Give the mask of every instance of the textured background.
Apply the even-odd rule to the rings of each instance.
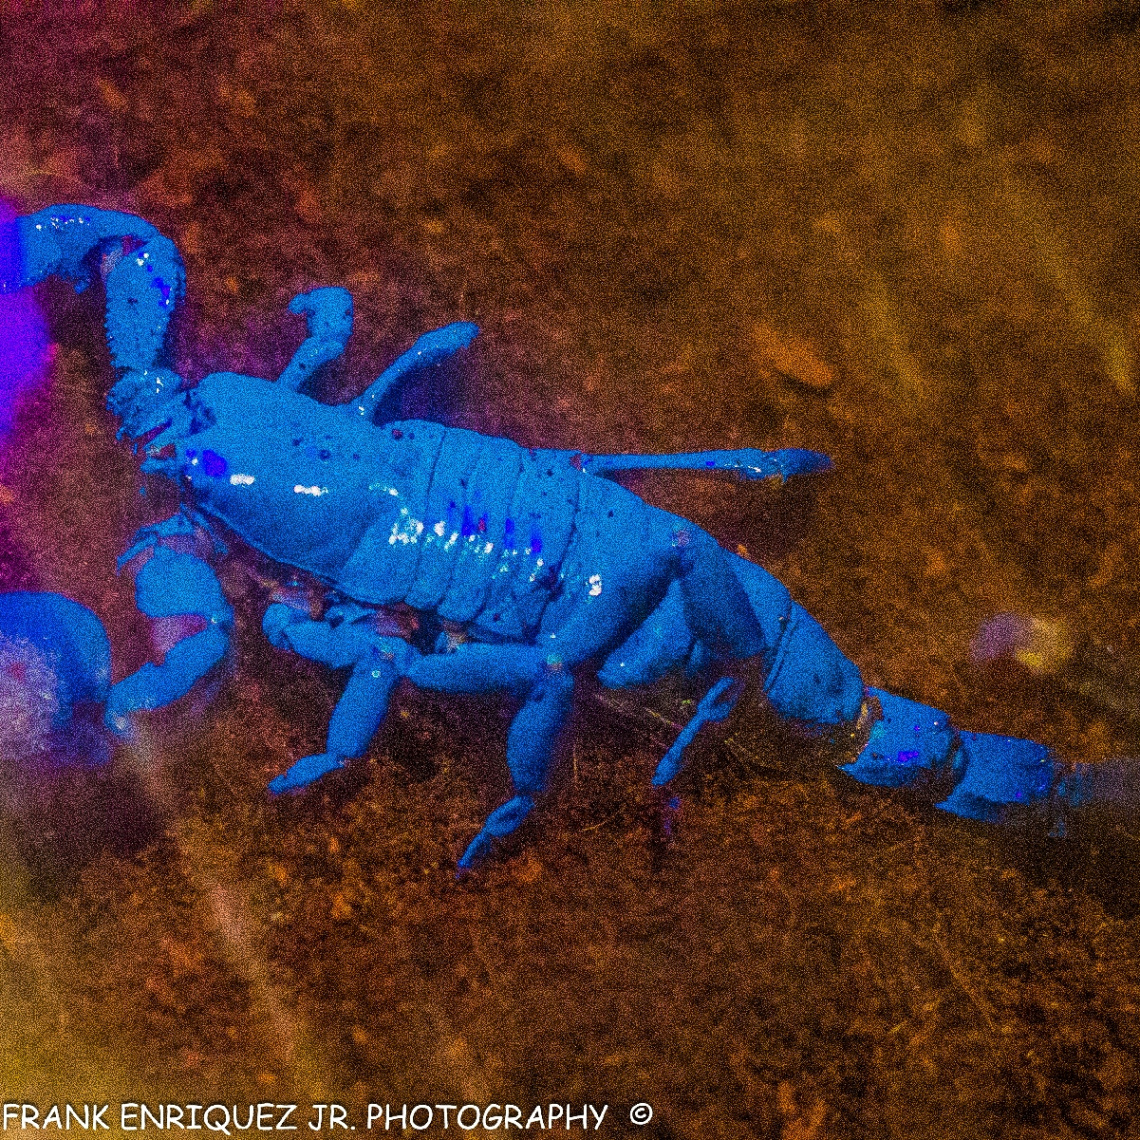
[[[285,303],[313,284],[344,284],[356,294],[357,334],[329,392],[357,392],[423,329],[462,318],[483,326],[473,350],[412,408],[526,443],[613,451],[804,445],[830,453],[835,475],[783,491],[673,478],[639,484],[641,492],[766,561],[874,683],[949,710],[961,726],[1037,738],[1080,760],[1135,752],[1140,658],[1136,445],[1140,299],[1140,10],[1130,3],[693,3],[454,3],[261,5],[256,17],[229,5],[62,4],[0,6],[0,193],[22,211],[71,200],[140,213],[173,237],[187,261],[189,288],[178,359],[187,376],[222,368],[274,376],[303,333]],[[269,803],[264,781],[321,742],[337,678],[267,649],[257,628],[266,595],[238,558],[226,573],[240,616],[235,665],[214,696],[152,718],[141,745],[98,774],[63,772],[5,803],[0,831],[0,1091],[6,1100],[592,1101],[656,1106],[646,1137],[1047,1137],[1140,1135],[1136,848],[1117,832],[1062,845],[968,826],[840,781],[772,726],[739,727],[731,748],[710,744],[686,785],[679,841],[661,845],[645,783],[663,744],[649,722],[587,700],[567,773],[516,851],[473,881],[454,883],[454,857],[503,794],[503,708],[406,694],[356,771],[297,802]],[[147,636],[113,563],[135,527],[172,509],[170,492],[140,478],[102,405],[109,378],[98,296],[44,288],[56,351],[49,384],[24,401],[0,463],[0,584],[58,589],[94,608],[109,626],[119,676],[144,660]],[[1001,611],[1048,623],[1043,673],[970,661],[978,626]]]

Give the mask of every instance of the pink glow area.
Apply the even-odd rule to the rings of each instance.
[[[19,394],[41,382],[49,357],[46,324],[30,289],[0,295],[0,438],[12,428]],[[15,226],[16,214],[9,204],[0,200],[0,281],[17,281],[21,276],[21,254]]]

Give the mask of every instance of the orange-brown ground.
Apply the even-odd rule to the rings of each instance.
[[[179,357],[188,375],[223,367],[274,376],[302,334],[285,303],[313,284],[344,284],[356,293],[357,333],[334,384],[356,392],[423,329],[462,318],[482,324],[476,347],[421,400],[457,422],[532,444],[621,451],[807,445],[834,456],[835,475],[784,492],[675,478],[639,489],[767,562],[875,683],[951,711],[961,726],[1037,738],[1083,760],[1137,751],[1124,697],[1140,668],[1137,440],[1140,334],[1140,10],[1131,2],[1037,4],[553,3],[263,4],[256,18],[225,4],[126,4],[5,4],[0,19],[0,193],[25,211],[68,200],[142,213],[179,243],[190,282]],[[268,802],[265,780],[320,744],[336,678],[266,648],[257,627],[264,598],[236,566],[229,574],[240,616],[236,663],[213,704],[164,713],[102,774],[64,774],[32,804],[7,808],[0,829],[0,1091],[5,1101],[251,1101],[609,1103],[608,1134],[697,1138],[1140,1136],[1140,991],[1135,847],[1112,830],[1067,845],[967,826],[844,782],[771,727],[739,726],[731,747],[710,744],[687,784],[678,841],[661,844],[646,783],[662,745],[651,725],[587,698],[565,778],[513,852],[476,878],[454,882],[454,858],[504,792],[502,708],[407,694],[356,771],[296,802]],[[141,480],[102,406],[108,378],[98,298],[46,288],[58,350],[50,387],[27,403],[2,463],[3,585],[58,589],[93,607],[109,626],[120,675],[140,663],[146,635],[113,562],[135,527],[171,509],[169,491]],[[999,611],[1062,622],[1073,641],[1114,648],[1122,671],[1083,697],[1081,673],[978,669],[968,649],[979,624]],[[656,1108],[647,1128],[625,1123],[636,1100]]]

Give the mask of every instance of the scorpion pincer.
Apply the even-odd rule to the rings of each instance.
[[[128,733],[132,714],[181,698],[228,653],[233,616],[211,564],[228,550],[223,534],[322,584],[330,603],[318,617],[285,598],[268,605],[262,627],[271,644],[351,673],[330,721],[325,752],[300,759],[268,785],[273,794],[299,790],[366,751],[399,680],[444,693],[513,693],[519,705],[508,734],[507,759],[515,794],[489,816],[459,861],[464,869],[478,864],[531,813],[550,780],[558,739],[569,719],[577,680],[591,671],[610,688],[646,685],[677,672],[708,688],[652,778],[661,787],[676,777],[701,726],[727,717],[746,689],[808,732],[830,734],[851,744],[841,771],[867,784],[919,790],[947,812],[992,823],[1035,817],[1061,833],[1074,812],[1095,804],[1132,812],[1139,800],[1132,762],[1065,763],[1043,744],[955,729],[944,712],[864,685],[858,670],[772,574],[724,549],[697,525],[647,504],[608,477],[639,467],[732,472],[743,478],[787,477],[827,469],[827,457],[803,450],[600,456],[534,448],[429,421],[373,422],[384,396],[410,374],[466,348],[478,330],[469,323],[452,324],[424,335],[355,400],[331,406],[302,391],[342,351],[352,328],[352,299],[342,288],[321,288],[296,296],[288,308],[307,319],[308,336],[276,381],[220,371],[190,384],[168,366],[167,329],[184,291],[183,265],[173,243],[147,222],[128,214],[64,204],[15,220],[22,264],[0,289],[20,289],[55,273],[84,287],[97,272],[105,281],[107,337],[116,378],[107,403],[145,458],[142,468],[178,483],[184,504],[174,516],[141,529],[120,562],[133,569],[138,608],[151,619],[187,618],[198,625],[164,655],[111,687],[106,723]]]

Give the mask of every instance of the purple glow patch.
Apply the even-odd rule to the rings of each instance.
[[[0,294],[0,437],[6,435],[12,427],[19,394],[41,383],[49,357],[46,325],[30,289],[8,294]],[[6,202],[0,201],[0,281],[19,281],[23,275],[22,257],[15,223],[17,215]]]
[[[977,664],[1011,657],[1027,640],[1029,622],[1013,613],[1000,613],[983,622],[971,644],[971,657]]]
[[[207,476],[220,477],[226,474],[228,467],[226,460],[210,449],[205,449],[202,453],[201,459],[203,470]]]

